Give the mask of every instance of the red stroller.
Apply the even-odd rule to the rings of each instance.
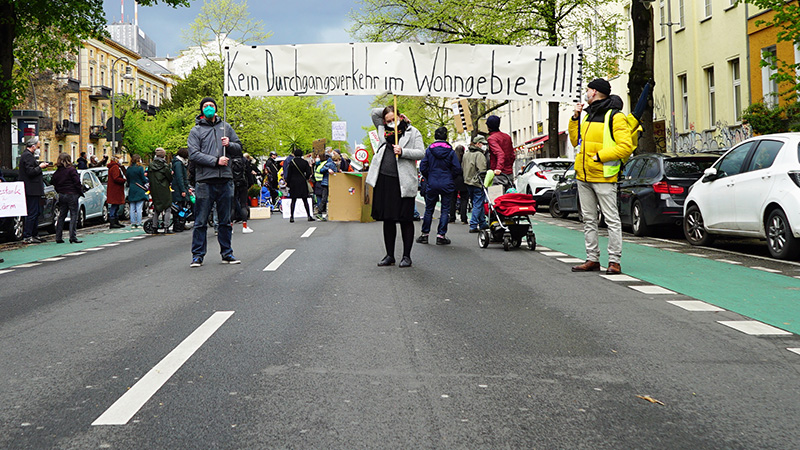
[[[524,236],[529,250],[536,250],[536,240],[532,228],[530,217],[535,214],[536,202],[531,195],[518,193],[505,194],[498,197],[493,202],[488,200],[488,190],[484,187],[484,192],[487,200],[484,206],[490,225],[488,229],[481,230],[478,237],[479,246],[484,249],[492,242],[502,242],[504,250],[508,251],[512,248],[520,248]]]

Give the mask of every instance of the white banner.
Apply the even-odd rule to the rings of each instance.
[[[6,217],[27,216],[27,209],[24,182],[0,182],[0,217]]]
[[[383,43],[353,43],[349,44],[318,44],[227,47],[225,53],[225,94],[233,96],[357,95],[377,95],[391,93],[396,95],[504,99],[534,99],[542,101],[575,102],[580,101],[581,87],[582,51],[577,47],[514,46],[451,44]]]

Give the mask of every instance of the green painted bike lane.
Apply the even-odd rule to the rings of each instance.
[[[78,237],[84,242],[77,244],[71,244],[67,239],[64,243],[58,244],[53,241],[37,244],[25,245],[16,249],[0,251],[0,257],[5,260],[0,266],[0,270],[7,269],[17,265],[29,263],[91,248],[144,234],[141,229],[134,229],[127,228],[123,229],[116,229],[112,231],[102,231],[85,234]]]
[[[641,280],[720,307],[796,334],[800,334],[800,279],[741,266],[625,242],[623,246],[622,268],[623,273]],[[537,244],[585,260],[584,232],[534,221]],[[601,263],[607,262],[607,238],[600,237]]]

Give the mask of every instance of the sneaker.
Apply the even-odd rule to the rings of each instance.
[[[237,259],[231,254],[231,255],[224,256],[222,259],[222,263],[227,264],[239,264],[242,262],[241,261]]]
[[[27,237],[22,240],[22,242],[25,244],[33,244],[34,242],[32,238],[31,237]]]
[[[422,235],[420,235],[416,240],[417,243],[423,244],[427,244],[428,242],[428,235],[426,234]]]
[[[242,232],[242,233],[246,234],[248,233],[252,233],[255,231],[248,227],[243,227]]]
[[[37,236],[34,236],[30,239],[32,239],[34,243],[45,243],[46,241],[46,240],[41,238]]]
[[[479,231],[479,229],[477,228],[470,228],[469,231],[469,233],[478,233]]]
[[[448,238],[444,236],[437,236],[436,241],[436,245],[449,245],[451,242],[452,241]]]
[[[199,257],[194,257],[190,265],[191,268],[194,268],[202,266],[203,262],[203,259]]]

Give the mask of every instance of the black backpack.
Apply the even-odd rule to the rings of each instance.
[[[230,159],[233,178],[235,185],[240,186],[246,184],[245,164],[244,157],[234,157]]]

